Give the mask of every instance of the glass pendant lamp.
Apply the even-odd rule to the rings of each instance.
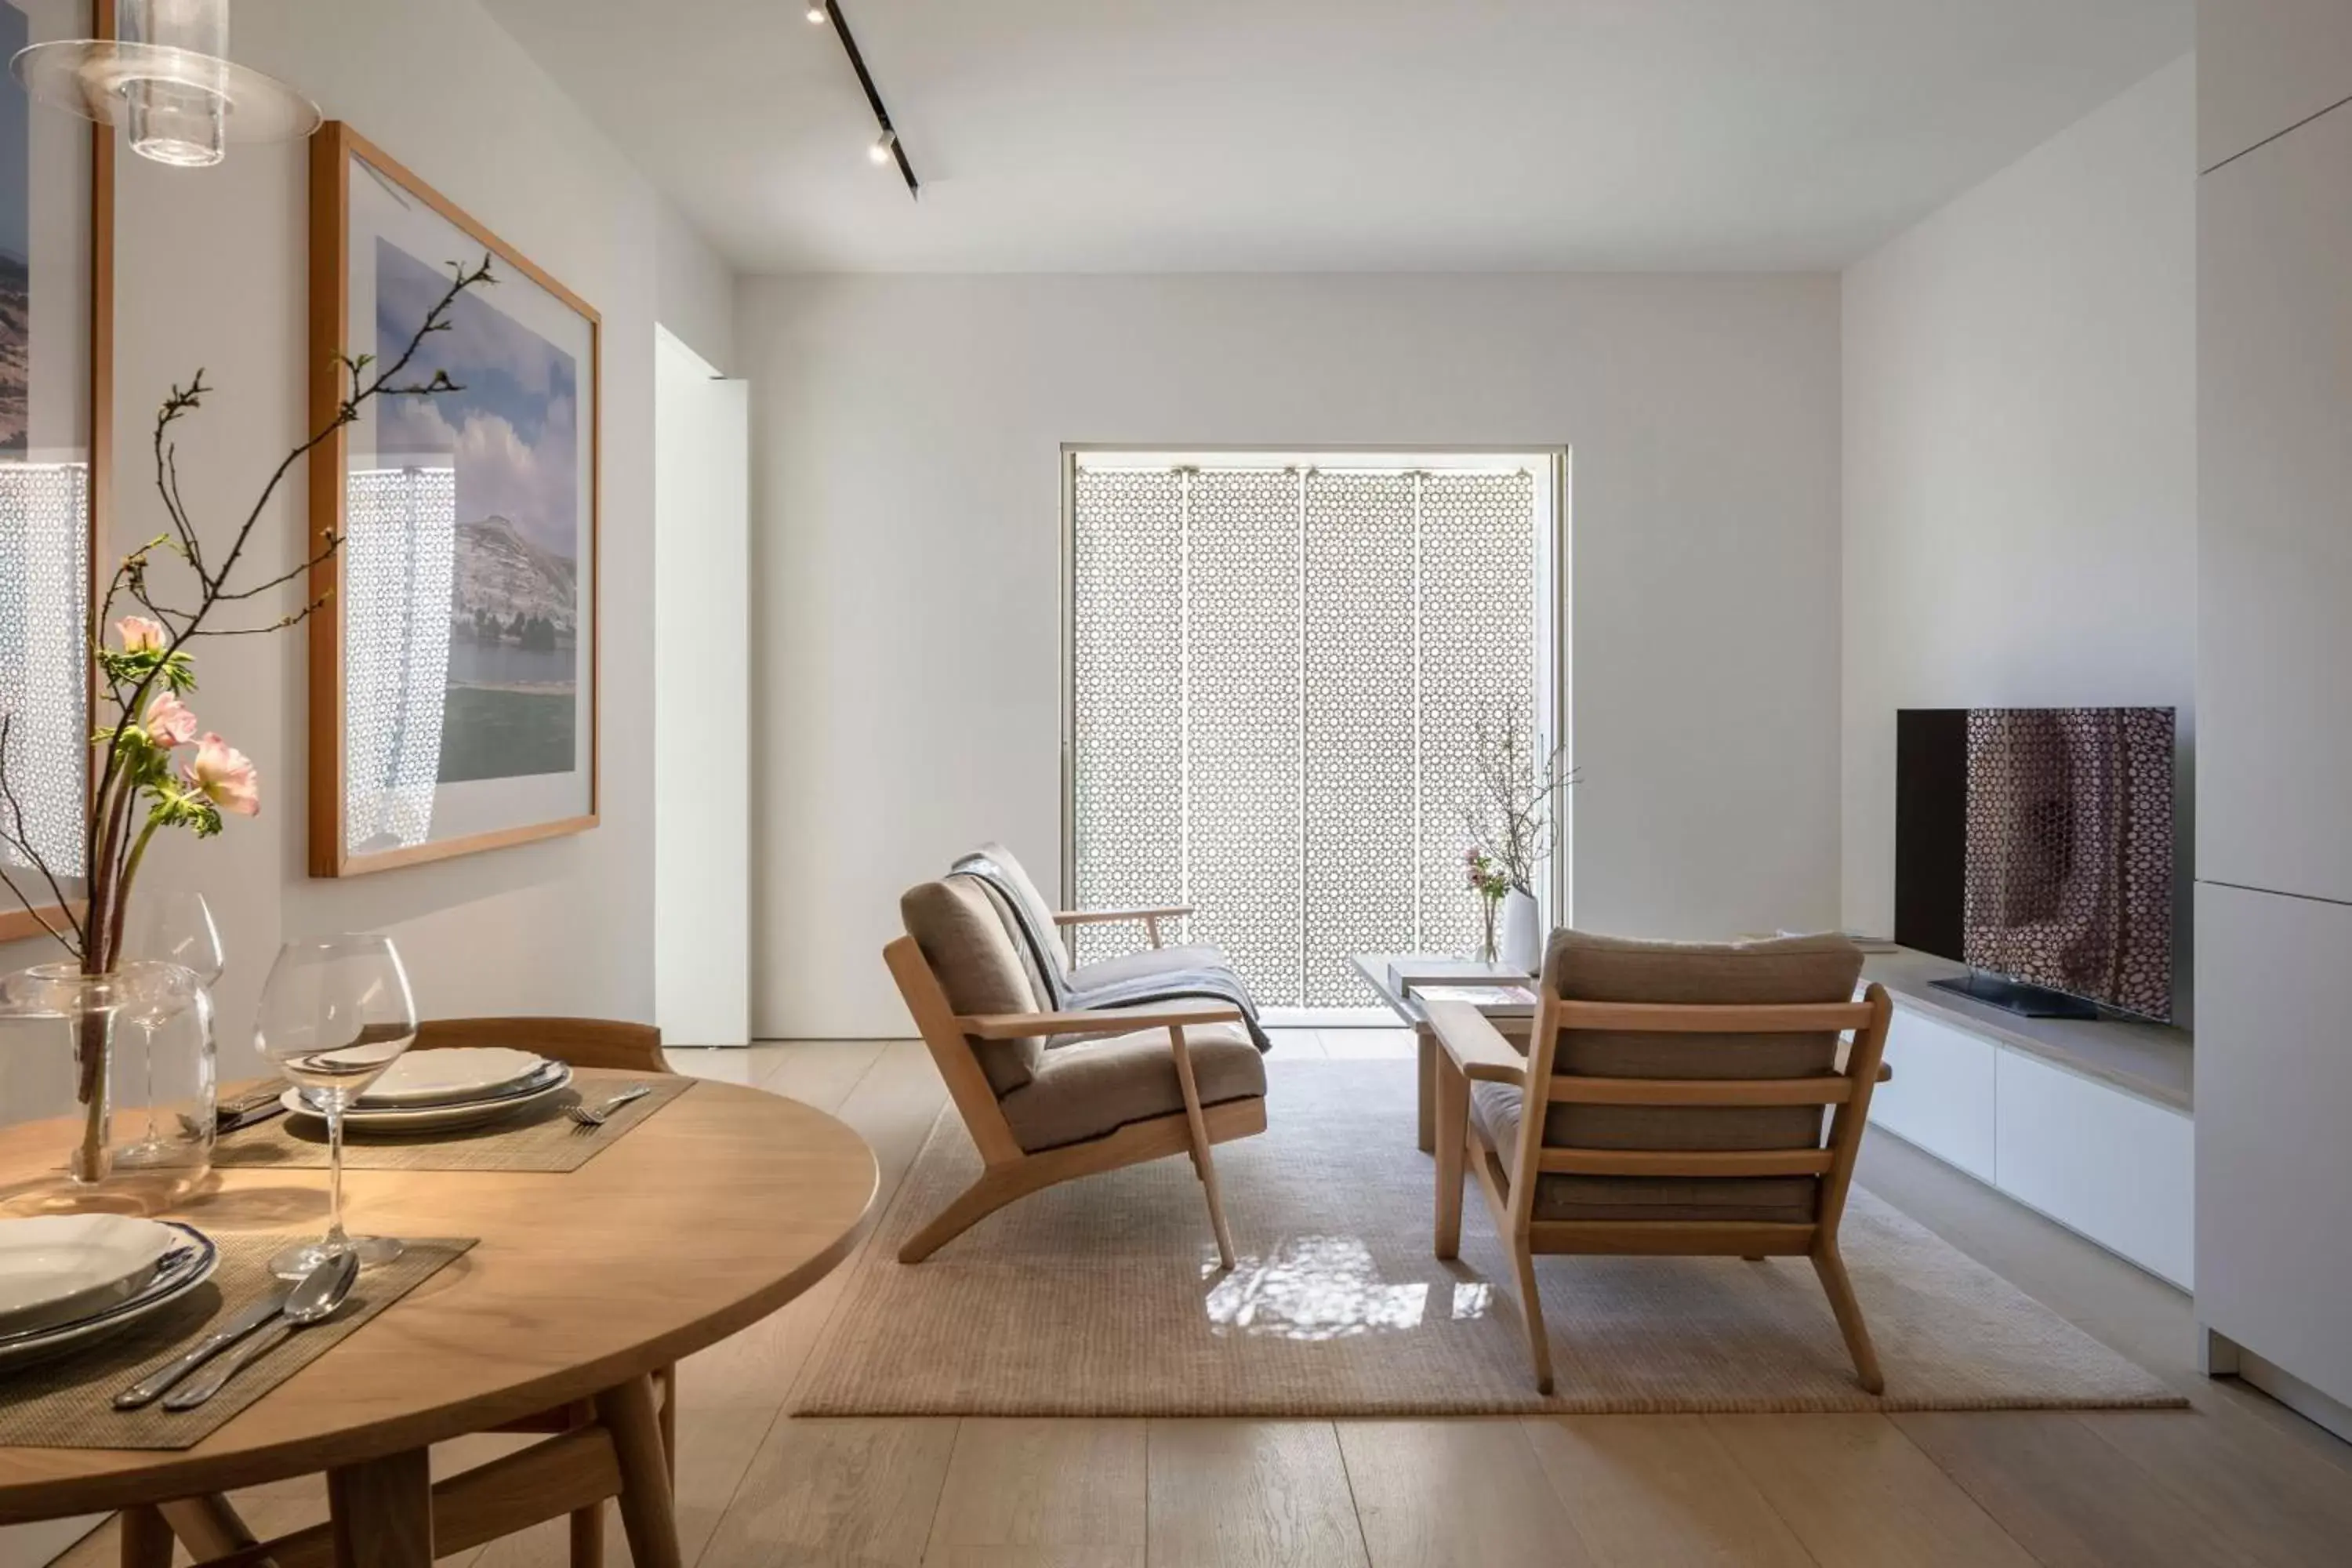
[[[286,84],[228,60],[229,0],[117,0],[115,39],[56,40],[33,45],[16,55],[10,68],[35,100],[101,123],[128,126],[131,150],[151,160],[179,167],[204,167],[222,162],[229,143],[299,139],[314,131],[322,120],[316,104]]]

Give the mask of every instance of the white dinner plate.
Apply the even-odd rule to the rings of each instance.
[[[411,1052],[397,1058],[358,1099],[354,1108],[367,1110],[477,1101],[519,1087],[546,1069],[550,1059],[532,1052],[502,1047],[463,1047]]]
[[[155,1221],[118,1215],[87,1214],[0,1220],[0,1334],[44,1327],[88,1316],[130,1298],[152,1277],[157,1259],[185,1242],[181,1233]]]
[[[566,1064],[550,1063],[550,1071],[507,1093],[457,1104],[390,1109],[368,1109],[355,1106],[344,1113],[345,1129],[383,1134],[424,1133],[467,1128],[507,1117],[541,1103],[570,1086],[572,1071]],[[289,1088],[279,1100],[292,1115],[322,1120],[324,1114],[303,1100],[299,1089]]]
[[[190,1226],[168,1225],[161,1227],[172,1232],[173,1249],[158,1260],[163,1267],[151,1270],[145,1282],[128,1298],[89,1315],[44,1328],[0,1333],[0,1365],[23,1364],[79,1349],[126,1329],[176,1302],[211,1278],[217,1265],[217,1251],[210,1239]]]

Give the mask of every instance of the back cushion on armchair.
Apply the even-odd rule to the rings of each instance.
[[[955,876],[911,887],[901,898],[902,921],[958,1016],[1040,1012],[1044,1007],[1015,943],[983,885],[970,877]],[[992,1089],[999,1096],[1030,1083],[1042,1058],[1045,1041],[1040,1037],[990,1041],[966,1037]]]
[[[1556,934],[1546,958],[1545,979],[1564,1000],[1684,1005],[1780,1005],[1851,1002],[1860,975],[1864,954],[1848,940],[1835,933],[1727,944],[1642,942],[1563,931]],[[1840,1042],[1838,1034],[1675,1034],[1570,1030],[1562,1033],[1554,1064],[1555,1075],[1676,1079],[1795,1078],[1833,1071]],[[1785,1149],[1817,1144],[1822,1137],[1822,1108],[1807,1106],[1738,1108],[1607,1106],[1559,1103],[1548,1110],[1545,1142],[1549,1145],[1591,1148],[1692,1150]]]

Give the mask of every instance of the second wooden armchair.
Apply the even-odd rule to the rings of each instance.
[[[901,1247],[900,1262],[916,1263],[1005,1205],[1062,1182],[1177,1153],[1188,1153],[1202,1184],[1220,1258],[1227,1268],[1234,1261],[1211,1152],[1213,1144],[1264,1131],[1266,1079],[1260,1053],[1242,1026],[1239,1008],[1208,1000],[1142,1005],[1135,1007],[1057,1012],[1041,994],[984,883],[971,876],[956,875],[908,889],[900,902],[908,934],[889,943],[883,955],[985,1164],[981,1178]]]
[[[1435,1002],[1428,1011],[1438,1039],[1436,1256],[1457,1256],[1465,1167],[1483,1191],[1513,1266],[1531,1364],[1540,1391],[1550,1393],[1554,1375],[1533,1263],[1538,1254],[1806,1257],[1818,1274],[1864,1389],[1875,1394],[1885,1386],[1874,1348],[1838,1247],[1838,1235],[1885,1045],[1892,1005],[1880,985],[1853,1001],[1863,955],[1841,936],[1716,945],[1633,942],[1562,931],[1547,957],[1533,1027],[1524,1057],[1468,1004]]]

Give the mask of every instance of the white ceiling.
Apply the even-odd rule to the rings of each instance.
[[[1811,269],[1839,267],[2193,46],[2193,0],[841,0],[925,187],[919,204],[866,155],[876,128],[831,29],[808,24],[803,0],[486,0],[492,12],[742,270],[1131,271],[1286,270]]]

